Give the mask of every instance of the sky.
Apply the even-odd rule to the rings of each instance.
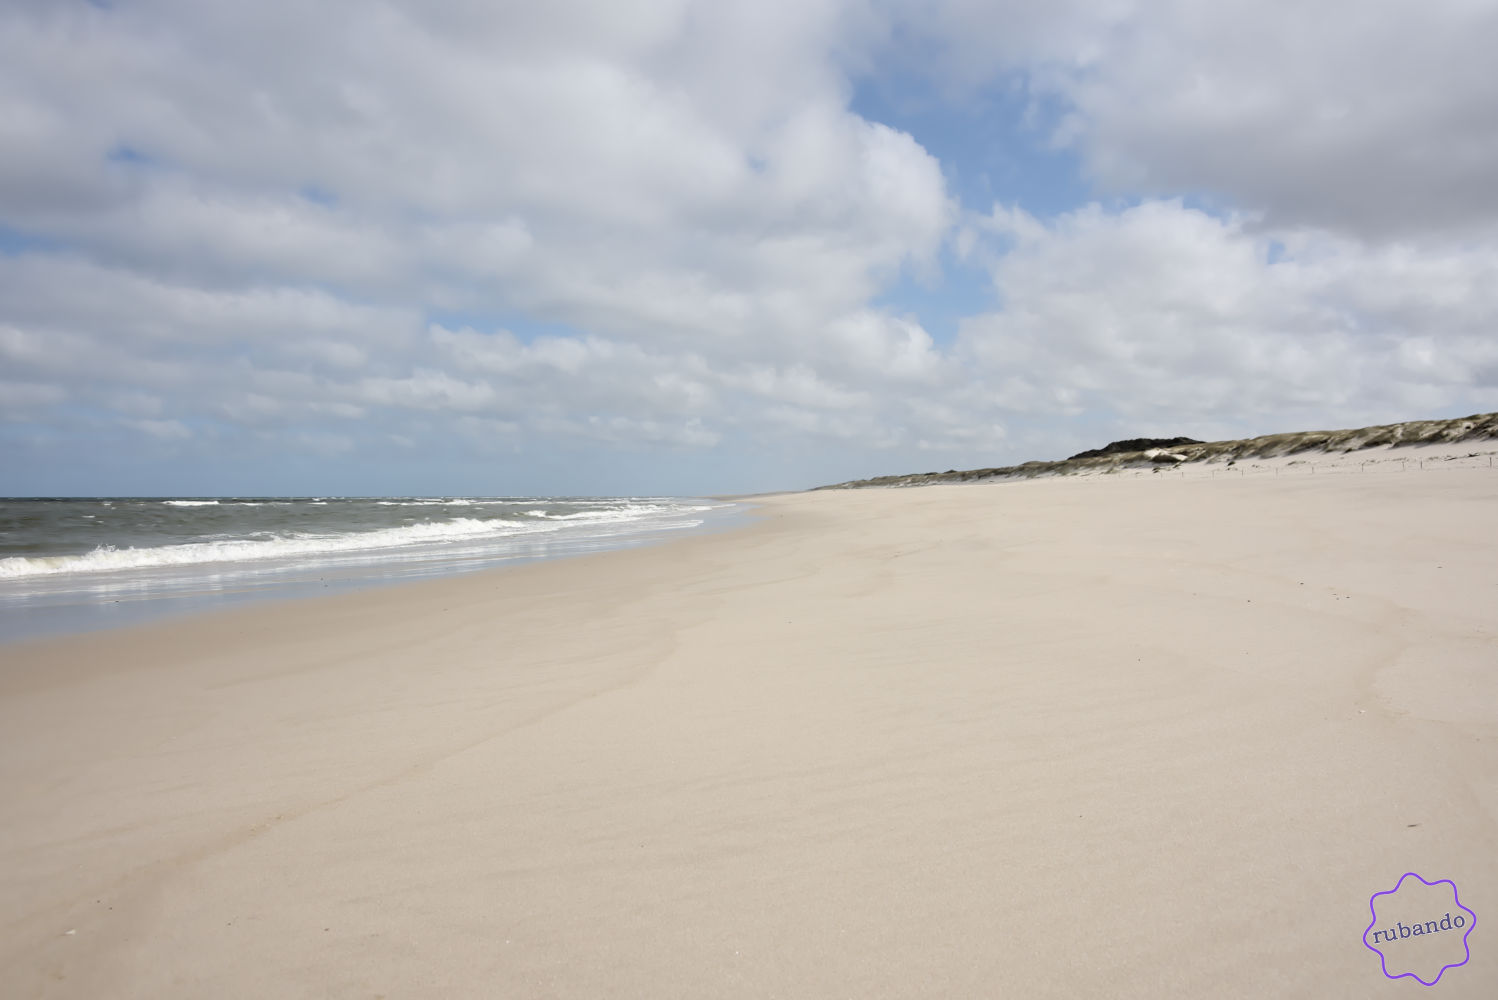
[[[1121,437],[1182,435],[1210,439],[1498,411],[1498,4],[1489,0],[1159,0],[526,0],[8,0],[0,5],[0,495],[685,495],[794,489],[859,477],[1054,459]]]

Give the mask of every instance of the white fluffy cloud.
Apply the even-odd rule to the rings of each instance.
[[[1003,310],[964,322],[960,348],[1009,409],[1062,415],[1106,411],[1157,428],[1171,423],[1234,429],[1290,426],[1336,413],[1350,419],[1391,419],[1458,403],[1498,406],[1498,340],[1492,333],[1498,310],[1498,248],[1436,242],[1376,246],[1310,229],[1266,230],[1237,219],[1220,219],[1176,202],[1147,202],[1115,214],[1093,205],[1044,224],[1017,209],[998,208],[980,224],[1007,248],[991,265]]]
[[[103,7],[81,3],[11,6],[0,18],[0,87],[8,110],[0,193],[4,222],[41,243],[7,262],[1,278],[8,364],[69,379],[106,406],[135,389],[171,390],[174,415],[240,423],[303,420],[337,402],[348,420],[401,409],[476,415],[617,442],[634,425],[650,440],[708,444],[717,432],[665,434],[648,429],[700,413],[747,424],[756,398],[778,407],[810,363],[821,394],[802,392],[790,404],[809,411],[846,406],[845,377],[900,379],[933,366],[931,341],[913,323],[869,310],[868,300],[907,266],[928,266],[956,214],[937,164],[910,136],[853,115],[832,49],[856,25],[844,5],[720,3],[422,4],[227,5],[162,1]],[[509,315],[580,332],[522,343],[502,330],[427,331],[423,313]],[[28,390],[11,401],[43,406],[55,396]]]
[[[1493,230],[1498,211],[1498,76],[1489,67],[1498,44],[1498,12],[1488,0],[1325,0],[1312,4],[1284,0],[1157,0],[1066,0],[1045,4],[994,4],[977,0],[916,0],[892,5],[908,29],[937,45],[932,73],[966,88],[999,80],[1020,84],[1050,115],[1054,140],[1079,150],[1091,175],[1109,191],[1127,194],[1199,194],[1263,214],[1271,225],[1321,225],[1350,235],[1380,239],[1443,231]]]
[[[1497,78],[1480,70],[1498,23],[1481,5],[1441,0],[1417,10],[1401,4],[978,3],[974,0],[581,0],[540,5],[451,0],[379,3],[26,0],[0,8],[0,397],[8,469],[71,441],[81,462],[139,444],[180,465],[246,440],[335,462],[446,454],[450,460],[562,448],[680,455],[718,448],[723,469],[748,454],[801,453],[804,467],[877,472],[934,451],[945,465],[1027,458],[1067,440],[1070,416],[1127,431],[1145,420],[1192,432],[1407,416],[1465,405],[1496,405],[1494,262],[1498,238]],[[921,76],[955,102],[997,86],[1031,95],[1038,137],[1071,146],[1110,203],[1038,220],[1019,207],[958,206],[935,159],[916,137],[852,112],[858,77],[893,72]],[[943,344],[889,290],[938,275],[954,246],[986,270],[997,304]]]

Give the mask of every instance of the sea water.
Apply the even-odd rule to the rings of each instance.
[[[153,498],[0,498],[0,641],[107,627],[254,598],[289,597],[635,545],[723,521],[741,511],[739,505],[715,500],[663,497],[570,498],[566,497],[161,497]]]

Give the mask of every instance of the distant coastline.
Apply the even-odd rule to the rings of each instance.
[[[1125,470],[1199,463],[1233,463],[1253,459],[1274,459],[1292,455],[1322,453],[1347,454],[1371,449],[1460,444],[1473,441],[1498,442],[1498,412],[1440,420],[1421,420],[1344,430],[1291,432],[1235,440],[1181,444],[1173,447],[1120,451],[1110,446],[1056,461],[1031,461],[1012,466],[885,476],[815,487],[819,490],[912,486],[1025,479],[1047,476],[1118,473]]]

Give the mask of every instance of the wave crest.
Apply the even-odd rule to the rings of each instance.
[[[239,539],[189,543],[152,547],[120,549],[105,545],[81,555],[38,557],[12,557],[0,559],[0,580],[74,573],[105,572],[128,569],[145,569],[222,562],[253,561],[302,556],[316,556],[357,551],[555,531],[555,526],[508,521],[459,518],[440,522],[431,522],[338,535],[296,533],[256,539]]]

